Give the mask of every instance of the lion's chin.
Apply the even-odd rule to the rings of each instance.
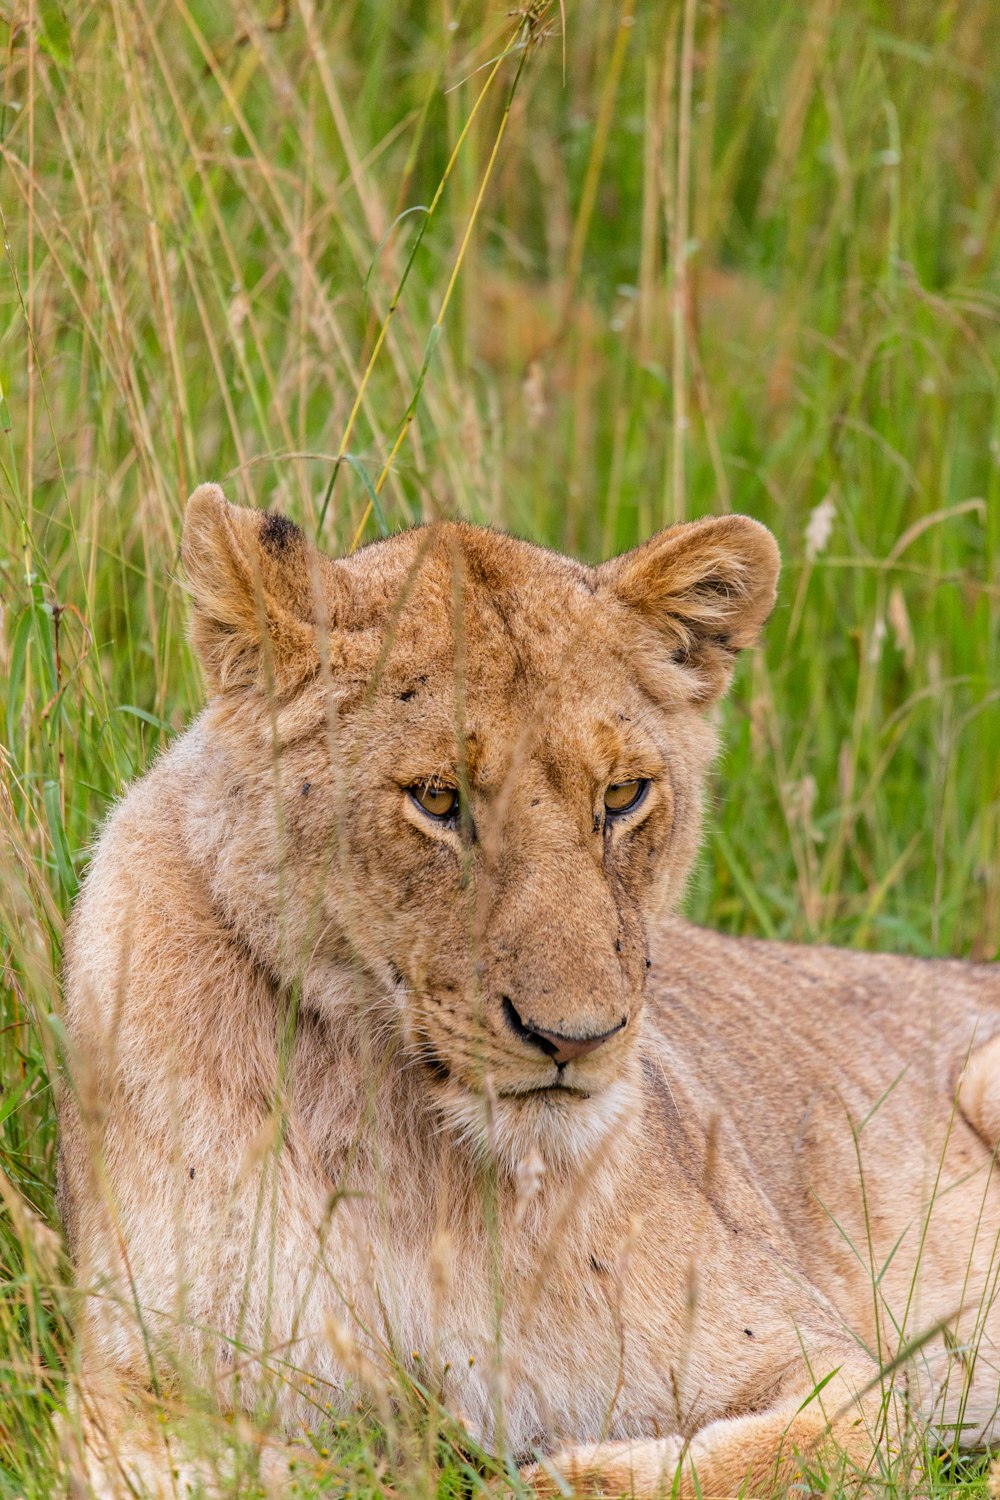
[[[438,1102],[446,1124],[458,1139],[483,1160],[495,1160],[510,1172],[539,1155],[545,1166],[558,1170],[580,1166],[602,1148],[612,1134],[635,1110],[631,1080],[623,1078],[592,1092],[560,1087],[538,1088],[523,1092],[507,1092],[494,1097],[468,1090],[453,1080]]]

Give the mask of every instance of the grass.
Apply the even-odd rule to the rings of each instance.
[[[714,815],[688,908],[695,918],[734,932],[992,959],[1000,946],[1000,157],[1000,14],[991,0],[741,0],[741,4],[566,0],[565,38],[557,5],[517,13],[469,0],[278,0],[0,0],[3,47],[0,177],[6,263],[0,285],[0,892],[0,1495],[49,1496],[66,1469],[51,1421],[73,1379],[73,1304],[56,1234],[52,1092],[63,925],[103,813],[198,707],[203,689],[187,643],[177,544],[183,499],[201,478],[220,478],[233,499],[285,509],[333,550],[425,516],[461,513],[594,559],[675,520],[733,508],[772,526],[786,558],[782,595],[763,650],[744,666],[724,712],[727,750],[712,791]],[[337,1486],[358,1493],[455,1491],[471,1482],[426,1393],[416,1395],[407,1439],[383,1445],[363,1420],[335,1433]]]

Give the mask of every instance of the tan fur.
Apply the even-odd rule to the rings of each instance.
[[[551,1488],[551,1464],[592,1490],[652,1492],[679,1468],[681,1493],[767,1492],[836,1446],[864,1471],[905,1438],[896,1405],[881,1424],[878,1363],[946,1319],[898,1377],[920,1421],[964,1421],[972,1439],[993,1429],[998,1328],[990,1299],[1000,1200],[992,1175],[994,1050],[974,1048],[1000,1034],[1000,986],[988,968],[724,939],[672,917],[699,842],[702,782],[716,747],[710,706],[727,685],[736,650],[752,643],[773,602],[778,552],[764,527],[738,516],[679,526],[595,570],[500,534],[452,523],[401,534],[338,562],[320,557],[286,521],[231,507],[208,485],[190,499],[183,538],[196,642],[214,695],[202,715],[114,811],[101,837],[68,935],[65,1015],[71,1050],[61,1109],[61,1204],[86,1300],[84,1359],[94,1376],[142,1388],[192,1369],[234,1407],[272,1395],[289,1426],[363,1387],[384,1402],[388,1353],[432,1384],[480,1437],[523,1460],[556,1454],[531,1476]],[[512,1026],[510,1006],[535,1029],[580,1038],[620,1030],[563,1070]],[[432,823],[407,791],[434,779],[468,788],[468,814],[454,827]],[[643,805],[614,825],[602,814],[605,787],[639,776],[651,782]],[[980,1349],[965,1403],[956,1347],[976,1338]]]

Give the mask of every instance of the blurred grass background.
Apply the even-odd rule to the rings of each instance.
[[[744,665],[723,714],[726,746],[690,914],[731,931],[992,959],[1000,945],[1000,278],[1000,11],[991,0],[575,0],[509,10],[509,0],[1,0],[0,202],[4,232],[0,387],[0,1494],[49,1494],[58,1459],[45,1413],[63,1400],[72,1317],[53,1231],[54,1132],[50,1079],[57,1045],[60,932],[106,808],[200,705],[202,688],[187,642],[178,546],[183,499],[200,479],[221,479],[232,499],[286,510],[331,550],[425,517],[462,514],[596,560],[673,521],[732,508],[773,527],[786,558],[781,597],[763,649]]]

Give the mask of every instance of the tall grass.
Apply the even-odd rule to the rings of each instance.
[[[55,1230],[52,1077],[60,1038],[58,969],[62,930],[94,833],[110,803],[199,706],[202,688],[187,642],[177,546],[183,498],[201,478],[220,478],[233,498],[287,510],[332,550],[430,515],[462,514],[595,559],[675,520],[733,508],[774,528],[786,558],[782,597],[764,648],[743,670],[724,714],[727,746],[691,915],[734,932],[993,958],[1000,944],[1000,282],[1000,13],[991,0],[700,1],[574,0],[558,5],[484,6],[469,0],[249,0],[5,0],[0,175],[5,254],[0,362],[0,892],[0,1494],[49,1495],[62,1462],[50,1419],[72,1379],[72,1308]],[[338,1437],[351,1488],[382,1488],[367,1437]]]

